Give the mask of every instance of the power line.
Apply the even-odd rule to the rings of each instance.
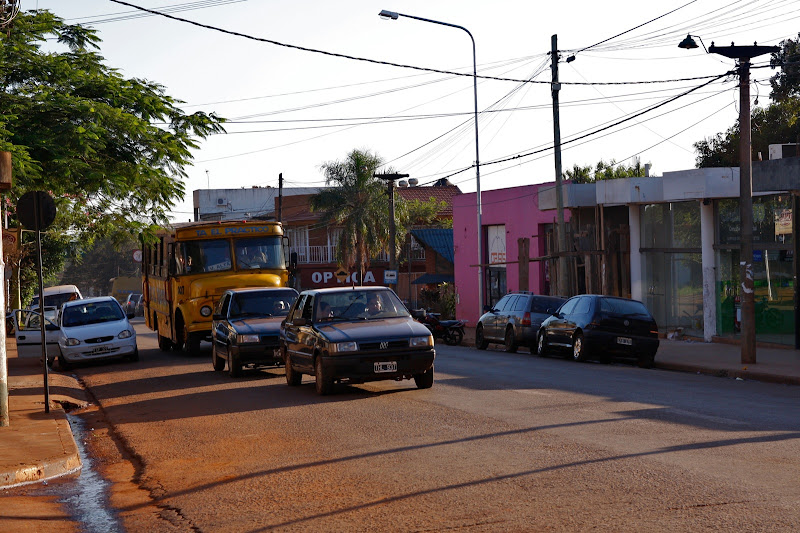
[[[189,20],[139,6],[120,0],[109,0],[109,1],[144,11],[153,14],[206,29],[223,33],[234,36],[287,48],[341,58],[348,59],[376,64],[451,75],[471,78],[475,76],[471,73],[450,71],[377,60],[288,44],[269,39],[261,38]],[[696,81],[717,78],[714,76],[702,76],[696,77],[665,80],[653,80],[614,82],[559,82],[563,85],[632,85],[669,83],[687,81]],[[549,85],[551,81],[537,80],[528,80],[478,75],[477,78],[488,80]]]

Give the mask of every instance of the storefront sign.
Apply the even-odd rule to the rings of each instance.
[[[488,254],[489,264],[497,264],[505,267],[504,263],[506,262],[506,236],[505,225],[487,226]]]

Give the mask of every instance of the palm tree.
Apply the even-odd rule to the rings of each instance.
[[[326,178],[326,185],[331,186],[310,198],[311,210],[323,212],[321,223],[342,228],[342,233],[337,248],[337,256],[341,266],[349,270],[355,265],[362,280],[365,268],[369,265],[369,260],[383,249],[388,241],[389,215],[388,202],[383,183],[374,176],[375,170],[383,163],[379,156],[368,151],[355,149],[344,160],[325,163],[321,167]]]

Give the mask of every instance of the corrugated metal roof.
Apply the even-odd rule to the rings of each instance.
[[[453,229],[432,228],[427,229],[416,229],[411,232],[414,237],[423,244],[431,248],[448,261],[454,264],[454,254]]]

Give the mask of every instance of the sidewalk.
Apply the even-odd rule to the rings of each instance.
[[[40,481],[78,471],[81,466],[78,450],[64,412],[59,402],[67,402],[81,406],[86,404],[86,396],[75,378],[68,374],[53,372],[49,373],[51,409],[49,414],[44,412],[43,378],[39,359],[17,358],[15,339],[8,339],[7,346],[9,374],[9,397],[10,427],[0,427],[0,490],[13,486]],[[741,365],[740,345],[717,342],[707,343],[689,340],[662,340],[655,361],[655,368],[800,386],[800,350],[758,346],[756,353],[758,363],[754,365]],[[474,346],[474,329],[468,329],[462,346]]]
[[[39,358],[18,358],[14,338],[8,338],[6,346],[8,362],[9,414],[9,426],[0,428],[0,489],[46,480],[79,471],[81,467],[79,453],[64,410],[59,402],[66,402],[81,406],[86,404],[85,394],[75,378],[70,375],[57,372],[49,372],[50,412],[44,413],[44,380]]]

